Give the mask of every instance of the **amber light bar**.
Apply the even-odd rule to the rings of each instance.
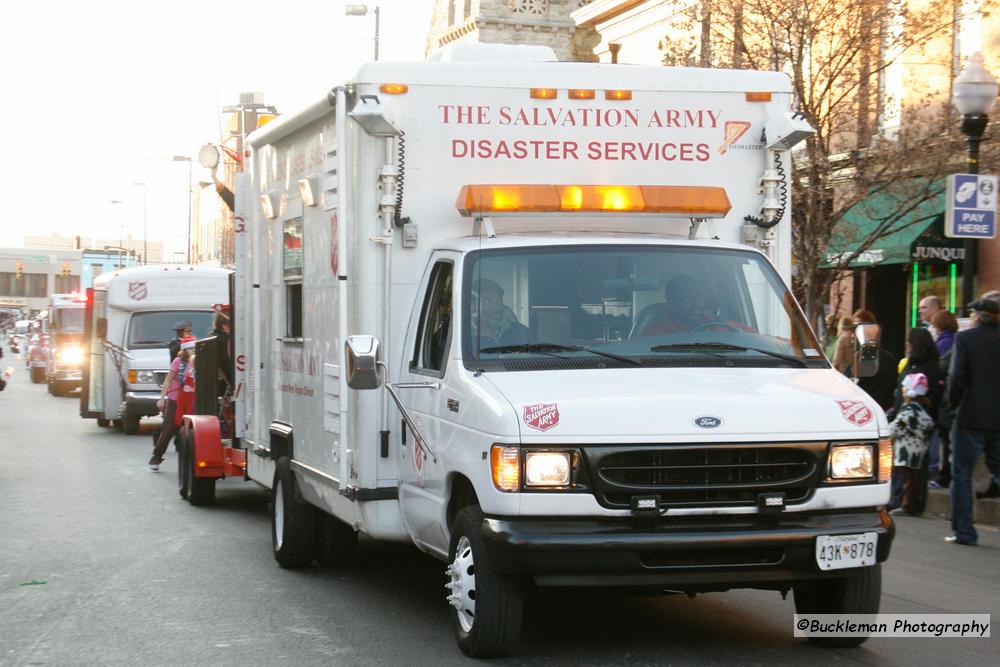
[[[723,217],[732,207],[724,188],[709,186],[548,185],[528,184],[508,184],[502,185],[475,184],[462,186],[455,206],[464,217],[480,213],[526,213],[561,212],[675,214],[702,217]]]

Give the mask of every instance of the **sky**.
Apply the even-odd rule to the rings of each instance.
[[[196,161],[199,146],[219,139],[220,107],[237,103],[241,91],[262,91],[263,101],[286,113],[308,105],[373,57],[374,16],[345,16],[343,0],[162,0],[158,2],[105,0],[5,3],[0,52],[0,189],[4,204],[0,222],[0,247],[21,247],[24,235],[58,235],[120,239],[122,234],[164,241],[167,258],[186,247],[188,208],[188,163],[174,161],[173,156],[191,156],[192,184],[211,177]],[[422,61],[434,0],[381,0],[380,18],[380,61]]]

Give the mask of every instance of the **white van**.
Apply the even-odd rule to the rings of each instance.
[[[273,554],[283,568],[348,562],[358,535],[409,542],[442,560],[457,642],[469,656],[490,656],[509,651],[518,637],[523,593],[530,586],[589,586],[699,592],[745,587],[793,591],[799,611],[876,613],[880,603],[880,564],[889,554],[894,528],[887,511],[891,454],[886,417],[871,398],[830,366],[786,284],[791,272],[791,147],[812,130],[790,111],[791,84],[783,73],[557,63],[549,50],[485,45],[452,50],[434,63],[371,64],[303,112],[281,117],[249,137],[253,157],[237,190],[236,366],[237,435],[249,478],[271,489]],[[229,457],[211,417],[195,417],[194,450],[179,457],[197,479]],[[872,346],[865,339],[856,366],[870,373]]]
[[[126,433],[138,433],[141,417],[158,415],[156,404],[162,383],[170,367],[169,343],[175,336],[173,326],[180,321],[189,321],[196,337],[207,337],[212,330],[213,305],[229,302],[229,271],[223,268],[182,265],[152,265],[125,269],[103,274],[96,278],[92,290],[88,290],[86,321],[88,359],[85,368],[81,398],[81,417],[95,418],[100,426],[123,426]]]

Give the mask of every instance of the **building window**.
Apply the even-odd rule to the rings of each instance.
[[[507,4],[509,11],[513,14],[517,14],[535,16],[542,16],[546,14],[548,9],[548,0],[508,0]]]
[[[65,276],[57,275],[55,278],[55,293],[70,293],[79,291],[79,276]]]
[[[903,43],[905,20],[902,0],[892,0],[889,7],[889,16],[884,28],[881,55],[884,68],[879,81],[878,126],[879,132],[887,139],[896,139],[901,126],[904,66],[903,65]]]

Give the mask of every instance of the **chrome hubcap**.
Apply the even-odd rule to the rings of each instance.
[[[455,558],[446,570],[449,580],[445,587],[450,591],[446,599],[456,611],[459,623],[463,631],[467,633],[471,630],[475,619],[475,601],[476,597],[475,578],[475,569],[471,545],[467,537],[462,536],[457,544]]]
[[[275,542],[276,548],[280,550],[283,542],[283,522],[284,518],[283,509],[283,495],[280,481],[274,485],[274,520]]]

